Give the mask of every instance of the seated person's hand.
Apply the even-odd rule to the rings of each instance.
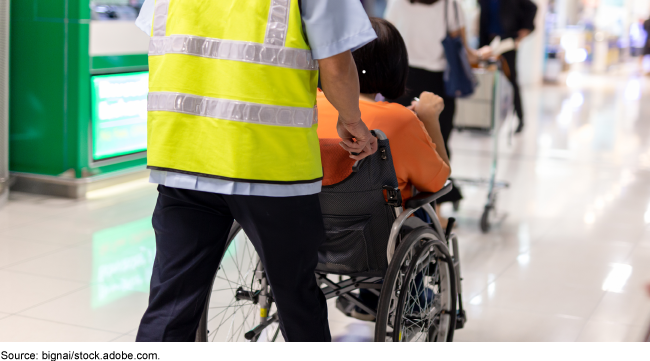
[[[444,109],[444,102],[442,98],[430,92],[422,92],[419,101],[414,100],[408,108],[415,112],[422,121],[431,120],[435,119],[437,122],[440,115]]]

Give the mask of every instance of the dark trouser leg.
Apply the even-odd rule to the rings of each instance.
[[[452,156],[449,145],[450,138],[454,125],[454,121],[456,106],[456,99],[447,96],[445,90],[443,76],[443,72],[432,73],[435,77],[435,81],[434,83],[438,85],[433,92],[443,98],[445,107],[439,118],[441,132],[449,159],[451,159]],[[454,182],[454,188],[446,195],[438,199],[438,205],[447,202],[454,202],[459,201],[463,198],[459,186]]]
[[[439,119],[441,132],[444,142],[447,153],[449,158],[451,159],[451,154],[449,146],[449,141],[451,133],[453,129],[453,122],[455,114],[456,103],[455,98],[446,97],[436,93],[439,96],[443,97],[445,107],[440,115]],[[443,94],[445,92],[440,92]]]
[[[519,119],[519,123],[523,125],[524,123],[524,116],[519,86],[518,81],[518,77],[516,63],[517,55],[517,51],[513,50],[502,54],[503,58],[505,59],[507,64],[510,71],[510,80],[513,87],[514,93],[514,105],[515,111]]]
[[[285,197],[225,196],[233,214],[255,246],[263,262],[279,312],[283,335],[287,341],[331,341],[327,316],[327,307],[325,297],[315,281],[314,272],[318,261],[317,250],[325,237],[324,227],[318,195]]]
[[[194,341],[195,335],[209,289],[221,258],[233,220],[227,205],[221,195],[159,186],[159,195],[153,217],[153,224],[156,236],[156,254],[150,288],[149,305],[141,321],[137,336],[137,341]]]

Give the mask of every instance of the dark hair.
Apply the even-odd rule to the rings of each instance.
[[[389,99],[395,99],[400,97],[405,93],[409,65],[407,50],[403,39],[398,30],[389,22],[380,18],[370,17],[371,24],[377,35],[376,39],[352,53],[357,67],[360,84],[360,92],[368,94],[379,93]]]

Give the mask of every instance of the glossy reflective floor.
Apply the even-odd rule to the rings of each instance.
[[[486,187],[465,184],[462,189],[465,197],[457,214],[448,206],[443,207],[444,215],[457,217],[462,259],[463,285],[469,323],[455,334],[457,341],[638,341],[650,323],[650,299],[642,287],[650,278],[650,80],[622,73],[597,76],[572,73],[560,84],[525,90],[527,125],[523,134],[509,140],[506,127],[502,132],[498,155],[498,178],[510,182],[512,186],[499,192],[497,221],[488,235],[481,234],[478,223],[486,198]],[[147,300],[147,290],[155,248],[150,219],[156,196],[155,186],[138,181],[92,194],[90,200],[81,202],[15,193],[0,214],[0,341],[132,341]],[[488,136],[464,131],[452,136],[453,172],[457,177],[484,178],[490,174],[491,144]],[[367,340],[372,333],[372,324],[345,318],[330,302],[331,328],[335,340]]]

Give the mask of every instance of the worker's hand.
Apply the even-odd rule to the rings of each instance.
[[[340,116],[337,125],[337,131],[342,140],[340,143],[341,147],[350,153],[350,158],[357,160],[360,160],[376,152],[378,147],[377,140],[368,129],[364,122],[360,120],[351,123],[345,122]]]
[[[444,101],[441,97],[434,94],[430,92],[422,92],[419,101],[413,101],[409,109],[413,110],[418,116],[422,120],[434,119],[438,121],[440,115],[444,109]]]

